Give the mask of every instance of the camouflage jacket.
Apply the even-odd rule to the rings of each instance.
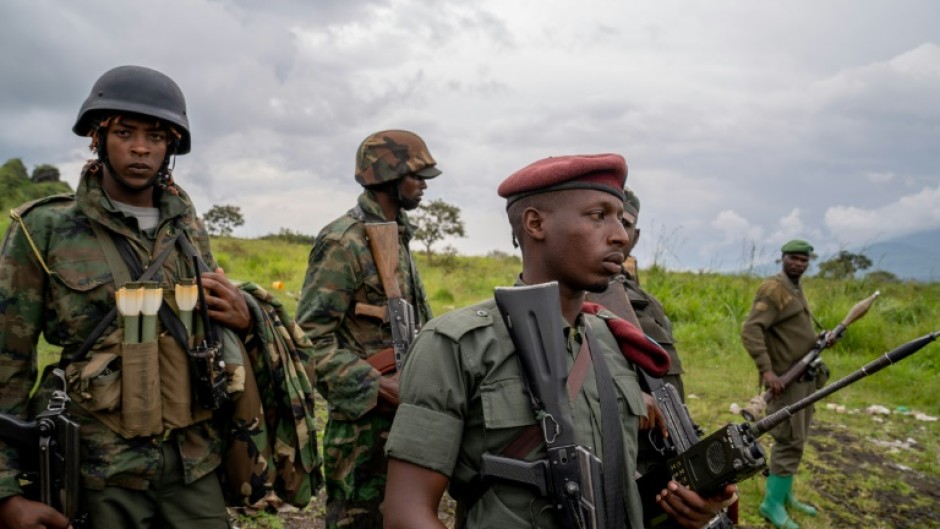
[[[28,414],[29,398],[40,364],[57,361],[53,358],[39,359],[36,347],[41,333],[50,344],[62,347],[62,358],[70,358],[93,328],[114,307],[115,276],[110,266],[92,225],[125,236],[146,264],[178,234],[185,235],[209,265],[215,267],[206,233],[199,223],[188,196],[182,190],[178,196],[164,192],[160,200],[160,221],[154,240],[139,232],[135,219],[122,215],[100,185],[100,176],[85,168],[74,196],[52,196],[17,208],[0,250],[0,412],[24,417]],[[190,482],[214,470],[221,460],[220,436],[210,420],[173,431],[172,435],[124,439],[76,405],[70,410],[82,426],[82,486],[98,489],[111,484],[139,490],[145,489],[161,464],[161,442],[175,442],[181,451],[185,482]],[[15,478],[19,466],[17,452],[0,440],[0,498],[22,492]],[[162,265],[163,286],[171,288],[182,277],[193,277],[192,264],[176,247]],[[95,348],[120,340],[117,319],[96,343]]]
[[[331,417],[340,420],[357,419],[377,405],[379,372],[364,360],[391,345],[391,331],[388,323],[369,316],[355,315],[355,305],[360,303],[384,307],[387,301],[366,237],[364,223],[385,221],[381,208],[370,191],[366,190],[358,199],[358,206],[326,226],[318,235],[310,255],[296,320],[313,343],[316,370],[317,390],[329,401]],[[408,245],[413,235],[413,229],[403,211],[396,219],[399,225],[399,266],[396,274],[403,297],[414,305],[419,325],[429,320],[431,315],[424,288],[413,262]]]
[[[782,272],[764,281],[759,288],[754,300],[748,317],[743,325],[741,335],[743,344],[754,360],[760,374],[770,370],[779,375],[783,373],[812,348],[817,338],[811,313],[801,287]]]

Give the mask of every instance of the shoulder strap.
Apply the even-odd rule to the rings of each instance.
[[[105,230],[99,227],[95,221],[90,221],[103,248],[110,246],[111,249],[120,251],[118,241],[122,242],[133,257],[131,263],[124,257],[124,266],[112,262],[113,256],[109,256],[109,250],[105,249],[105,254],[113,275],[116,270],[122,270],[136,276],[138,281],[148,281],[154,278],[175,245],[174,243],[168,244],[155,258],[146,271],[141,271],[140,264],[125,238],[116,234],[113,238],[104,232]],[[60,363],[63,370],[70,363],[83,360],[97,340],[110,325],[117,316],[117,308],[113,306],[86,338],[70,359],[63,358]],[[161,310],[167,305],[161,305]]]
[[[158,316],[161,322],[184,352],[189,350],[187,335],[184,324],[167,304],[162,303],[158,311]],[[113,240],[125,262],[133,275],[142,277],[147,274],[142,271],[142,267],[137,255],[126,238],[117,234],[112,234]],[[153,261],[146,272],[154,271],[150,276],[155,276],[163,262]],[[175,245],[175,241],[182,240],[178,237],[168,243],[160,255],[167,254]]]

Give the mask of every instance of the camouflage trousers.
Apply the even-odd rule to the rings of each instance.
[[[802,458],[815,408],[811,406],[794,414],[787,420],[770,431],[774,439],[769,466],[770,473],[782,476],[788,476],[796,474]],[[768,403],[767,416],[788,405],[796,402],[813,393],[818,386],[815,380],[804,382],[795,382],[786,388],[780,396]]]
[[[327,502],[326,509],[326,529],[381,529],[383,522],[380,507],[384,497],[387,474],[387,461],[384,451],[394,415],[369,412],[357,420],[349,421],[329,420],[324,431],[324,466],[326,477]]]

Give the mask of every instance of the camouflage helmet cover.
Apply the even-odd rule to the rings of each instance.
[[[369,135],[360,145],[357,152],[355,180],[364,187],[396,180],[413,173],[424,178],[433,178],[441,174],[424,141],[417,135],[411,132],[402,130],[386,130]]]
[[[640,206],[640,201],[636,193],[630,187],[624,187],[624,201],[623,203],[625,212],[631,214],[635,217],[638,217]]]
[[[110,111],[121,111],[155,117],[175,125],[181,135],[179,147],[175,154],[185,154],[190,151],[191,141],[185,100],[181,89],[171,78],[160,72],[142,66],[119,66],[104,73],[94,84],[89,95],[81,106],[78,116],[72,130],[76,135],[87,136],[92,129],[94,119],[103,117]]]

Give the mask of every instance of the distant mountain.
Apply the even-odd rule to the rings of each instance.
[[[878,269],[892,272],[900,278],[934,282],[940,281],[940,229],[936,229],[903,236],[876,243],[866,247],[850,250],[856,253],[862,253],[872,259],[873,265],[867,272]]]
[[[898,237],[862,247],[847,248],[848,252],[864,254],[873,262],[871,268],[857,274],[861,277],[876,270],[884,270],[892,273],[902,280],[911,280],[927,282],[940,282],[940,229],[925,231]],[[766,262],[754,266],[751,273],[757,276],[767,276],[775,274],[781,270],[780,262]],[[833,257],[833,255],[820,254],[809,270],[808,275],[812,276],[818,274],[818,264]]]

